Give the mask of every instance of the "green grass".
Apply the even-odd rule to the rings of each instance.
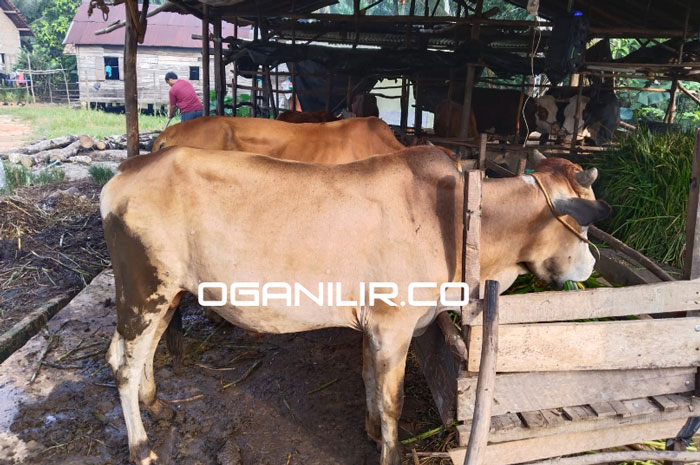
[[[69,135],[87,134],[94,137],[101,137],[118,134],[123,134],[126,130],[125,115],[108,113],[96,110],[74,109],[64,106],[38,104],[21,107],[6,107],[0,106],[0,115],[10,115],[25,121],[32,128],[32,137],[36,139],[44,137],[51,138]],[[144,131],[164,128],[168,117],[158,116],[149,116],[139,115],[139,131]]]
[[[641,126],[635,133],[619,140],[619,146],[606,153],[595,162],[602,175],[595,187],[597,197],[605,200],[613,206],[613,214],[603,226],[616,237],[652,259],[679,267],[683,267],[683,254],[685,246],[685,220],[688,198],[694,139],[692,133],[676,132],[654,133]]]
[[[6,185],[5,190],[0,192],[5,193],[9,193],[18,188],[34,185],[42,185],[61,182],[65,179],[65,174],[63,170],[55,167],[50,167],[34,173],[30,169],[18,164],[12,164],[8,162],[3,162],[6,176]]]
[[[93,165],[89,168],[88,172],[93,182],[99,185],[104,185],[113,177],[115,173],[110,168],[100,165]]]

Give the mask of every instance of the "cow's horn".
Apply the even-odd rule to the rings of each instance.
[[[591,168],[576,173],[576,180],[582,187],[586,188],[591,187],[597,178],[598,172],[595,167]]]
[[[546,158],[539,150],[535,149],[534,148],[531,153],[531,159],[534,163],[536,167],[540,162],[547,159]]]

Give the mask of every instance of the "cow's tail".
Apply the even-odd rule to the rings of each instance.
[[[182,367],[184,348],[184,336],[182,320],[182,311],[178,306],[175,310],[166,330],[166,344],[168,351],[173,359],[173,365],[175,373],[179,373],[182,371]]]

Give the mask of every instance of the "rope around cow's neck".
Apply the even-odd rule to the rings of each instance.
[[[598,247],[589,240],[573,227],[562,219],[561,215],[559,215],[556,211],[550,196],[544,186],[542,182],[536,174],[537,173],[529,173],[535,180],[538,186],[542,192],[546,200],[548,206],[555,218],[582,241],[593,247],[595,251],[597,256],[597,260],[600,260],[600,253]]]

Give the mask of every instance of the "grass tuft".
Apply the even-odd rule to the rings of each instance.
[[[92,181],[99,185],[103,185],[107,183],[115,174],[113,170],[108,167],[101,165],[92,165],[88,171]]]
[[[650,258],[682,268],[685,243],[685,224],[694,142],[693,134],[685,132],[671,132],[655,133],[642,126],[635,133],[619,140],[619,146],[601,156],[595,163],[601,173],[600,179],[596,186],[596,196],[605,200],[613,206],[613,213],[604,226],[613,235]]]
[[[32,173],[31,169],[27,168],[22,165],[18,165],[7,162],[3,162],[6,176],[6,185],[4,191],[0,191],[3,193],[9,193],[18,188],[34,185],[43,185],[61,182],[65,180],[65,172],[59,168],[53,167],[44,169],[36,173]]]

